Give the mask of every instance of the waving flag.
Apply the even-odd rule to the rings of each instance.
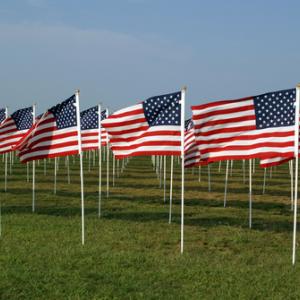
[[[2,108],[1,110],[0,108],[0,125],[6,118],[6,113],[7,109],[6,108]]]
[[[184,142],[185,160],[184,162],[185,168],[196,166],[200,164],[200,152],[196,143],[194,129],[194,125],[192,119],[189,119],[185,121],[185,140]]]
[[[122,158],[130,156],[149,155],[181,155],[180,149],[181,143],[180,137],[181,135],[180,125],[181,109],[181,92],[173,93],[152,97],[139,104],[120,110],[114,113],[102,122],[102,126],[106,129],[110,137],[110,144],[116,158]]]
[[[228,100],[215,102],[192,107],[195,128],[196,142],[199,147],[202,159],[209,161],[215,161],[231,159],[244,159],[255,158],[268,159],[276,157],[287,158],[294,156],[294,145],[295,109],[294,105],[295,101],[296,93],[295,89],[291,89],[268,93],[262,95],[235,100]]]
[[[49,109],[37,122],[21,144],[18,147],[21,162],[25,162],[44,158],[71,155],[79,153],[78,129],[77,124],[76,98],[74,94],[68,99],[57,105]]]
[[[22,138],[28,131],[32,127],[33,119],[33,110],[31,106],[27,108],[21,109],[16,111],[10,116],[9,116],[1,123],[0,128],[0,153],[5,153],[13,150],[13,148]],[[3,119],[3,111],[1,117]],[[5,116],[5,109],[4,114]]]
[[[82,150],[87,150],[98,149],[99,147],[99,135],[98,106],[96,106],[80,112],[81,124]],[[105,146],[107,143],[107,134],[105,129],[101,127],[101,145]],[[101,121],[103,121],[106,117],[106,110],[105,110],[101,112]]]

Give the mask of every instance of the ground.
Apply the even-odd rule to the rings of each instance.
[[[300,248],[295,267],[291,264],[293,218],[290,199],[290,179],[287,164],[268,171],[266,193],[262,196],[263,170],[256,165],[253,177],[253,229],[248,229],[248,170],[244,184],[241,162],[234,162],[232,174],[229,178],[227,207],[223,208],[225,168],[224,161],[219,172],[219,163],[211,165],[211,192],[208,192],[207,167],[201,167],[201,183],[198,170],[188,170],[186,175],[184,253],[180,255],[180,173],[177,158],[174,182],[174,197],[172,223],[168,224],[169,212],[168,193],[164,204],[163,193],[149,156],[130,159],[127,167],[110,190],[110,195],[106,199],[106,175],[103,169],[102,217],[98,218],[98,166],[93,164],[89,173],[87,157],[84,164],[85,186],[85,246],[81,243],[80,181],[77,157],[74,165],[70,159],[71,175],[71,185],[67,181],[65,159],[61,158],[58,172],[57,195],[53,194],[53,162],[47,162],[47,172],[45,176],[43,161],[37,166],[36,181],[36,212],[31,212],[31,181],[26,181],[26,166],[15,161],[8,179],[7,193],[3,192],[4,182],[4,164],[0,161],[2,172],[1,202],[0,285],[1,299],[300,299]],[[170,162],[167,158],[167,191],[169,188],[169,170]]]

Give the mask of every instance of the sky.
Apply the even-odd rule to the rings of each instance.
[[[8,107],[10,112],[37,102],[37,109],[39,113],[72,95],[76,88],[80,89],[80,105],[82,110],[100,103],[112,111],[131,105],[153,96],[177,91],[183,86],[187,86],[186,103],[186,115],[191,115],[189,106],[224,99],[234,99],[282,89],[293,88],[300,80],[300,16],[300,1],[288,0],[284,1],[272,0],[259,1],[215,0],[206,1],[198,0],[97,0],[0,0],[0,78],[1,96],[0,105]]]

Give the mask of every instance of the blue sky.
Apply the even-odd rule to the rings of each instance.
[[[100,101],[112,110],[118,109],[157,94],[175,91],[187,84],[187,106],[200,103],[223,99],[238,98],[270,91],[294,87],[300,80],[300,34],[299,1],[243,1],[229,0],[225,1],[129,0],[86,1],[46,0],[1,0],[0,5],[0,67],[1,97],[0,104],[9,106],[10,111],[37,102],[39,112],[71,95],[77,87],[81,89],[81,109],[95,105]],[[187,108],[187,115],[191,114]]]

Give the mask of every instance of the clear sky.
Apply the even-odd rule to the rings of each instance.
[[[87,108],[101,102],[112,110],[122,108],[154,95],[176,91],[183,85],[187,85],[187,106],[217,100],[243,97],[276,90],[294,87],[300,80],[300,1],[264,0],[221,0],[217,1],[187,0],[85,0],[0,0],[0,77],[1,97],[0,104],[9,106],[10,111],[36,103],[40,112],[73,94],[76,87],[81,89],[81,109]],[[187,115],[191,114],[187,108]]]

